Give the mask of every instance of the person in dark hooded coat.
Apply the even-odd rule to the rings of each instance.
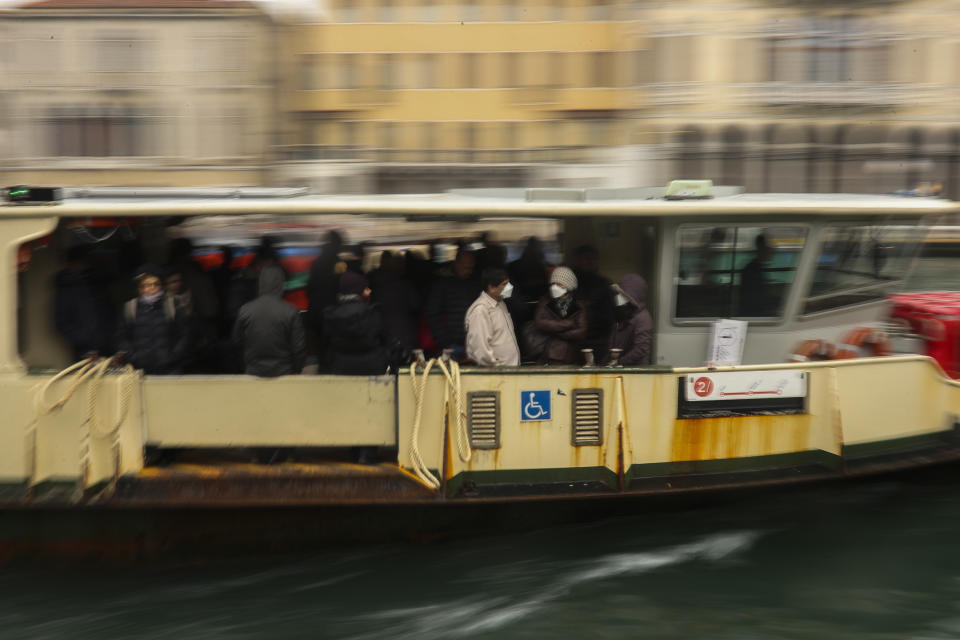
[[[371,291],[365,277],[352,271],[346,271],[340,277],[339,293],[336,304],[327,307],[324,313],[323,334],[326,346],[327,360],[330,364],[332,373],[342,375],[381,375],[386,372],[388,360],[383,320],[379,307],[370,303]]]
[[[650,364],[653,329],[652,318],[646,306],[647,284],[643,277],[636,274],[627,274],[611,287],[616,300],[615,319],[609,347],[623,350],[618,363],[627,366],[640,366]]]
[[[285,277],[284,272],[279,266],[267,266],[259,273],[259,297],[241,306],[233,331],[234,341],[243,346],[245,373],[262,377],[273,377],[299,374],[304,366],[305,342],[303,326],[297,308],[282,299]]]

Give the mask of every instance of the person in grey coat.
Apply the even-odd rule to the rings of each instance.
[[[241,306],[233,331],[234,341],[242,346],[246,373],[262,377],[274,377],[301,373],[304,364],[305,352],[304,329],[297,309],[282,299],[285,276],[283,270],[276,266],[268,266],[261,271],[259,277],[259,297]]]
[[[646,306],[647,284],[643,277],[636,274],[626,274],[612,288],[616,300],[615,319],[609,347],[623,350],[619,358],[619,364],[626,366],[650,365],[653,328],[652,318]]]

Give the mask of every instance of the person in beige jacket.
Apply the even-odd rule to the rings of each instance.
[[[466,339],[466,356],[480,366],[517,366],[520,362],[520,356],[512,319],[503,300],[510,297],[513,288],[504,269],[498,268],[487,268],[482,271],[481,280],[484,290],[468,309],[465,317]]]

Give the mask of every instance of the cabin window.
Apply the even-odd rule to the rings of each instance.
[[[803,309],[803,314],[811,314],[882,299],[897,285],[901,283],[909,271],[910,264],[923,238],[924,229],[912,223],[895,224],[881,225],[834,225],[825,229],[813,281]]]
[[[675,318],[679,320],[733,317],[774,318],[782,316],[784,305],[806,237],[806,228],[798,226],[693,225],[681,227],[678,233],[677,246],[678,261],[675,276]]]

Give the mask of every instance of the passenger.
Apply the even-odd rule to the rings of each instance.
[[[610,280],[598,273],[598,249],[589,245],[580,245],[574,252],[575,263],[573,270],[578,282],[577,296],[584,304],[587,311],[588,325],[587,334],[581,347],[591,348],[599,358],[607,348],[609,342],[611,329],[615,320],[614,315],[615,304]]]
[[[219,249],[222,256],[222,261],[220,265],[211,271],[210,275],[216,292],[221,312],[218,324],[218,335],[222,338],[229,338],[236,319],[236,308],[231,315],[229,308],[229,294],[231,282],[236,274],[232,269],[233,261],[233,248],[229,245],[222,245]]]
[[[323,333],[326,345],[327,357],[332,373],[342,375],[381,375],[386,373],[388,361],[383,322],[379,307],[370,304],[371,291],[365,277],[347,269],[340,277],[340,293],[335,304],[328,307],[324,312],[324,322]]]
[[[507,251],[504,245],[493,242],[489,231],[483,231],[478,239],[478,244],[482,246],[475,251],[476,263],[476,269],[481,273],[487,268],[493,267],[500,268],[504,268],[506,264]]]
[[[110,352],[110,323],[108,317],[109,304],[105,298],[105,282],[99,281],[89,261],[89,248],[85,245],[77,245],[68,250],[66,267],[55,276],[54,317],[56,329],[69,342],[75,360],[80,360],[90,353],[104,354]]]
[[[165,294],[173,299],[177,313],[182,317],[188,317],[193,315],[193,304],[191,291],[185,287],[183,275],[175,266],[168,269],[164,282]]]
[[[538,359],[539,364],[573,364],[581,362],[580,346],[587,333],[588,321],[587,312],[582,302],[575,299],[573,293],[577,287],[577,279],[571,269],[562,266],[555,268],[550,277],[549,296],[544,296],[540,301],[534,314],[534,328],[547,338]]]
[[[478,365],[487,367],[498,366],[516,366],[520,364],[520,355],[513,322],[503,301],[511,296],[513,288],[503,268],[489,267],[482,271],[481,280],[484,290],[468,310],[465,317],[466,339],[466,356]]]
[[[259,297],[241,307],[233,332],[235,342],[242,346],[244,357],[244,369],[247,374],[263,377],[273,377],[299,374],[304,367],[305,347],[303,326],[297,308],[282,299],[285,276],[280,266],[271,265],[261,269],[259,276]]]
[[[390,251],[384,251],[381,255],[380,266],[369,275],[372,289],[372,301],[378,305],[382,313],[388,347],[391,352],[391,361],[399,364],[407,359],[403,354],[408,354],[419,346],[417,320],[421,305],[420,294],[413,282],[405,276],[403,258]]]
[[[426,304],[426,314],[427,324],[438,349],[453,349],[452,357],[457,360],[462,360],[465,353],[465,318],[466,312],[481,291],[479,280],[474,277],[475,256],[464,248],[460,248],[448,272],[435,281]]]
[[[192,309],[202,326],[202,330],[212,336],[215,330],[220,311],[219,301],[212,277],[203,270],[193,259],[193,246],[190,240],[186,238],[177,238],[170,244],[170,272],[179,272],[182,282],[182,291],[189,294]]]
[[[188,331],[183,320],[177,317],[174,300],[165,294],[162,286],[160,269],[152,265],[144,265],[135,278],[139,296],[125,303],[120,323],[118,349],[132,365],[148,374],[175,374],[180,372],[190,347]]]
[[[542,245],[538,238],[532,236],[528,238],[527,243],[519,259],[509,264],[507,268],[511,281],[516,287],[515,295],[534,302],[546,295],[548,286],[547,267]]]
[[[766,236],[762,233],[755,236],[755,257],[741,271],[741,278],[739,290],[739,298],[740,316],[751,317],[766,317],[776,315],[776,308],[777,302],[774,298],[765,274],[765,265],[772,257],[773,251],[767,242]]]
[[[320,248],[319,254],[311,266],[306,290],[308,299],[307,324],[311,353],[319,353],[323,340],[324,310],[336,302],[340,275],[334,270],[339,260],[339,254],[344,247],[345,239],[343,235],[336,230],[329,230],[325,236],[325,242]]]
[[[647,284],[643,277],[636,274],[627,274],[620,279],[618,283],[612,286],[616,301],[615,322],[609,345],[609,349],[620,349],[619,364],[626,366],[641,366],[650,364],[653,327],[652,317],[646,307]]]

